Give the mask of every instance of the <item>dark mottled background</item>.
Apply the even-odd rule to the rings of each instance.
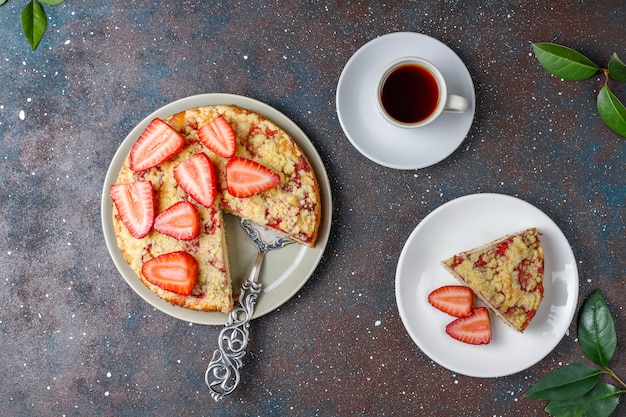
[[[68,0],[58,7],[46,7],[49,27],[38,49],[33,52],[21,34],[20,13],[27,0],[10,0],[0,8],[0,299],[0,414],[10,416],[218,416],[392,416],[542,416],[545,403],[521,397],[539,377],[565,363],[583,361],[574,324],[557,348],[538,364],[518,374],[493,380],[459,376],[434,363],[413,344],[399,319],[394,294],[395,265],[407,236],[425,215],[451,199],[472,193],[495,192],[517,196],[537,206],[552,218],[568,238],[579,264],[581,302],[598,287],[608,299],[620,339],[612,366],[626,377],[626,317],[625,168],[626,140],[605,127],[595,112],[595,99],[604,77],[576,83],[553,78],[539,66],[531,52],[530,41],[548,41],[570,45],[604,66],[614,51],[626,60],[626,7],[623,1],[369,1],[259,1],[95,2]],[[205,92],[236,93],[262,101],[285,113],[307,133],[322,157],[331,180],[334,206],[332,235],[324,259],[306,286],[280,309],[253,322],[253,335],[240,388],[229,399],[215,404],[204,385],[204,376],[220,327],[193,325],[164,315],[141,300],[121,278],[107,252],[101,231],[99,203],[107,166],[125,135],[150,112],[173,100]],[[435,166],[415,171],[396,171],[373,164],[352,147],[340,127],[335,108],[336,85],[343,66],[359,47],[383,33],[414,30],[444,41],[464,60],[473,78],[477,95],[477,115],[467,138],[454,154]],[[626,87],[612,83],[614,92],[626,102]],[[626,415],[623,403],[614,415]]]

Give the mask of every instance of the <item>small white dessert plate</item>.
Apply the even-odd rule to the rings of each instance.
[[[199,312],[173,305],[160,298],[143,284],[124,259],[117,245],[112,219],[112,204],[109,194],[109,186],[115,183],[118,173],[132,146],[153,118],[158,117],[163,118],[188,109],[207,105],[230,104],[239,106],[262,114],[285,130],[297,143],[307,156],[315,171],[319,183],[322,202],[322,222],[319,229],[317,242],[314,248],[297,244],[291,245],[267,253],[260,272],[259,281],[262,285],[262,291],[257,300],[253,317],[256,318],[275,310],[292,297],[307,281],[315,270],[325,250],[330,233],[332,210],[332,200],[328,176],[320,156],[312,143],[303,131],[285,115],[269,105],[247,97],[229,94],[214,93],[191,96],[168,104],[144,118],[127,136],[118,149],[111,162],[104,183],[101,202],[102,225],[105,239],[109,252],[117,268],[130,287],[147,302],[157,309],[173,317],[198,324],[219,325],[227,323],[228,315],[217,312]],[[238,294],[242,284],[247,278],[256,257],[257,249],[232,215],[225,215],[229,243],[228,247],[233,285],[233,293]]]
[[[349,59],[340,76],[336,94],[336,104],[339,121],[344,132],[354,147],[367,158],[381,165],[396,169],[418,169],[436,164],[454,152],[466,137],[472,124],[475,111],[475,92],[470,74],[462,60],[446,45],[440,41],[426,35],[410,32],[398,32],[381,36],[372,40],[363,46]],[[389,62],[404,56],[417,56],[427,59],[437,66],[445,78],[449,94],[461,95],[469,101],[468,111],[459,114],[444,113],[435,121],[423,127],[409,129],[394,126],[384,120],[377,109],[375,101],[377,78]]]
[[[399,258],[396,274],[395,292],[400,316],[407,331],[419,348],[434,361],[451,371],[468,376],[488,378],[510,375],[531,367],[550,353],[563,337],[573,319],[578,299],[578,274],[575,258],[566,237],[554,222],[535,206],[517,198],[499,194],[474,194],[455,199],[437,208],[421,221],[408,238]],[[489,344],[476,346],[457,341],[445,333],[445,326],[455,318],[432,307],[427,300],[428,293],[442,285],[461,285],[439,263],[458,252],[473,248],[528,227],[536,227],[541,234],[541,240],[544,251],[544,298],[536,315],[524,333],[515,332],[491,312],[492,339]]]

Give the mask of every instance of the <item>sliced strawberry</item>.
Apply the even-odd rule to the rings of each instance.
[[[198,265],[196,259],[186,252],[179,251],[163,254],[144,263],[142,267],[142,274],[149,282],[165,290],[184,295],[190,295],[197,281],[198,273]]]
[[[173,172],[174,176],[180,187],[192,197],[201,205],[207,207],[211,207],[216,197],[216,181],[214,168],[212,162],[205,153],[201,152],[175,166]]]
[[[152,227],[154,219],[154,193],[152,183],[148,181],[143,181],[126,184],[114,184],[110,186],[110,196],[117,210],[121,220],[132,236],[136,238],[142,238],[148,234]]]
[[[280,176],[264,166],[245,158],[236,157],[229,160],[226,166],[226,179],[228,191],[232,196],[243,198],[258,194],[274,187],[280,183]]]
[[[134,171],[143,171],[153,167],[165,161],[180,151],[184,144],[184,140],[182,136],[161,119],[155,118],[144,131],[131,149],[130,154],[130,168]]]
[[[436,289],[428,295],[428,300],[431,305],[440,310],[455,317],[463,317],[468,315],[471,311],[473,303],[473,291],[467,286],[447,285]]]
[[[446,333],[452,337],[462,342],[475,345],[488,344],[491,340],[491,336],[490,319],[488,311],[486,307],[479,307],[471,311],[469,315],[457,319],[446,326]]]
[[[161,233],[168,235],[176,239],[183,240],[191,240],[199,236],[200,232],[201,222],[200,214],[194,204],[185,201],[181,201],[171,206],[162,212],[155,218],[154,225],[154,229]]]
[[[211,122],[202,126],[197,130],[198,138],[203,145],[222,157],[229,158],[234,156],[236,149],[236,135],[230,123],[221,115],[220,115]]]

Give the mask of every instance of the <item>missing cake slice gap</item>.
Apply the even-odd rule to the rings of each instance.
[[[470,287],[479,299],[483,302],[503,321],[518,332],[524,332],[537,312],[543,299],[544,255],[539,232],[533,227],[500,238],[479,247],[461,252],[443,261],[442,266],[461,282]]]

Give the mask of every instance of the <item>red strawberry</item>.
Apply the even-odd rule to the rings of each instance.
[[[473,301],[473,292],[469,287],[453,285],[446,286],[443,286],[432,291],[428,296],[429,303],[439,310],[456,317],[463,317],[468,315],[472,309]]]
[[[173,172],[174,176],[180,187],[190,195],[201,205],[207,207],[212,207],[216,194],[216,183],[214,167],[208,156],[205,153],[201,152],[175,166]]]
[[[163,254],[144,263],[142,267],[142,274],[149,282],[165,290],[184,295],[190,295],[197,281],[198,273],[198,265],[196,259],[188,253],[180,251]]]
[[[488,344],[491,340],[491,333],[489,313],[486,307],[480,307],[471,311],[469,315],[457,319],[446,326],[446,333],[452,337],[462,342],[475,345]]]
[[[200,232],[200,225],[201,221],[199,212],[193,204],[185,201],[181,201],[171,206],[157,216],[154,222],[154,229],[161,233],[168,235],[176,239],[183,240],[191,240],[199,236]]]
[[[243,198],[258,194],[272,188],[280,183],[280,176],[266,167],[248,159],[236,157],[229,160],[226,166],[226,179],[228,191],[232,196]]]
[[[184,144],[184,140],[182,136],[161,119],[156,118],[147,127],[133,146],[130,152],[130,168],[134,171],[143,171],[153,167],[165,161],[180,151]]]
[[[226,119],[221,114],[211,122],[200,127],[197,132],[198,138],[203,145],[222,157],[229,158],[234,156],[236,149],[236,136],[232,127]]]
[[[114,184],[110,186],[110,195],[122,222],[133,237],[142,238],[148,234],[152,227],[154,219],[154,193],[152,183],[148,181],[125,184]]]

